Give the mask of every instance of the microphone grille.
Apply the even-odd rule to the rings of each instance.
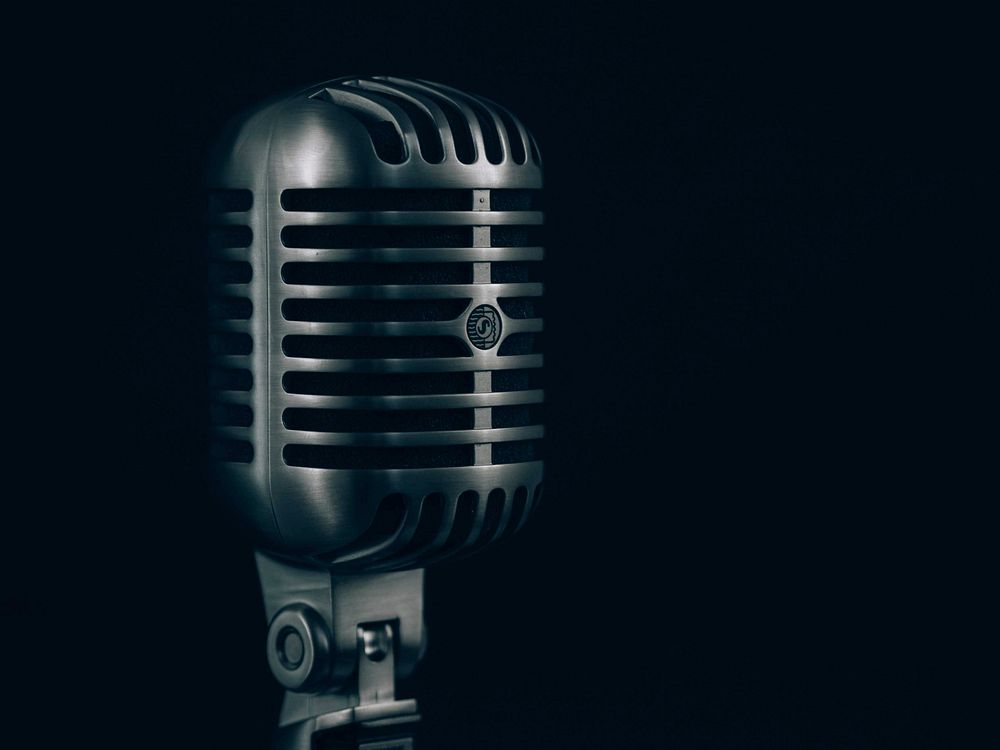
[[[209,385],[211,394],[210,417],[213,428],[210,445],[211,457],[221,461],[250,464],[255,454],[251,428],[254,421],[254,411],[250,393],[255,385],[249,358],[255,346],[249,322],[254,313],[249,288],[255,274],[249,249],[253,241],[253,232],[249,225],[231,217],[244,216],[253,206],[253,193],[248,189],[210,190],[208,197],[209,228],[207,233],[209,257],[208,266],[210,295],[208,308],[211,325],[209,340],[211,359]]]
[[[246,173],[235,167],[223,171],[225,188],[210,195],[214,451],[235,486],[265,491],[279,534],[273,545],[329,566],[376,570],[418,566],[469,552],[514,533],[540,498],[542,477],[542,230],[540,156],[531,136],[513,116],[492,102],[436,84],[390,78],[349,78],[302,92],[294,106],[269,121],[268,168]]]

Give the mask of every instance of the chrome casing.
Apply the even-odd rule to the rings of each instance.
[[[484,546],[519,529],[538,501],[544,469],[538,451],[544,428],[532,416],[511,426],[495,426],[499,408],[540,405],[544,393],[531,378],[543,365],[537,337],[543,328],[536,304],[543,290],[533,271],[544,255],[540,244],[495,244],[507,227],[536,231],[544,218],[539,210],[495,210],[501,194],[534,204],[543,177],[537,146],[523,125],[498,105],[438,84],[382,77],[353,77],[321,83],[272,100],[232,122],[215,150],[209,172],[210,290],[214,470],[222,496],[251,527],[261,548],[335,569],[375,571],[417,567]],[[463,388],[430,387],[434,392],[400,393],[383,375],[462,373]],[[287,386],[315,375],[352,376],[345,392]],[[320,203],[346,196],[356,209],[302,210],[287,208],[295,195]],[[413,230],[437,229],[452,239],[437,247],[426,232],[414,246],[383,246]],[[462,202],[467,191],[468,205],[439,210],[408,206],[411,198]],[[516,372],[530,387],[493,388],[505,372]],[[531,279],[496,280],[499,262]],[[354,247],[342,227],[359,227],[364,242]],[[451,281],[422,280],[422,263]],[[441,416],[465,422],[461,427],[435,428]],[[367,416],[390,427],[380,430],[357,424]],[[405,283],[369,283],[388,273],[393,280],[406,273]],[[430,313],[407,309],[411,301],[425,300]],[[528,301],[514,318],[507,299]],[[337,277],[347,267],[361,282]],[[310,284],[319,271],[334,278]],[[451,268],[469,274],[459,284]],[[505,353],[508,338],[521,346]],[[429,341],[442,350],[422,349]]]

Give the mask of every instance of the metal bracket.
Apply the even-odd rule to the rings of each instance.
[[[315,734],[324,736],[323,743],[332,748],[412,748],[412,727],[419,718],[416,701],[395,699],[395,680],[412,672],[424,651],[423,598],[423,570],[348,576],[331,575],[328,571],[300,566],[258,551],[256,555],[266,612],[270,625],[268,635],[268,660],[275,678],[287,688],[281,712],[275,747],[284,750],[313,750]]]
[[[359,652],[358,677],[358,689],[360,704],[363,705],[395,701],[395,677],[393,639],[393,624],[382,622],[357,627]]]

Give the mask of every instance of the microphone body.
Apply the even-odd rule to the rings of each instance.
[[[541,162],[534,139],[514,116],[493,102],[437,84],[404,79],[351,77],[324,82],[269,101],[233,121],[215,149],[208,175],[212,452],[219,493],[253,534],[269,620],[268,657],[276,677],[289,689],[280,722],[279,747],[308,747],[317,733],[337,734],[352,748],[388,735],[402,747],[412,740],[390,728],[416,716],[415,703],[395,701],[391,682],[413,669],[423,651],[422,570],[427,564],[472,553],[517,531],[538,502],[542,486],[541,283]]]

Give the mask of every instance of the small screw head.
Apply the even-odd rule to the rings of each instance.
[[[388,623],[384,623],[373,627],[366,627],[362,628],[362,638],[365,656],[373,662],[379,662],[386,658],[391,648],[391,631]]]
[[[293,670],[297,669],[302,663],[305,651],[304,643],[301,635],[297,630],[292,627],[286,627],[279,633],[276,645],[278,656],[282,664],[286,669]]]

